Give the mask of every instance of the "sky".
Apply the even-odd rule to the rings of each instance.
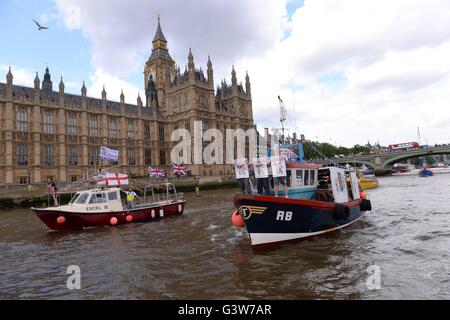
[[[278,94],[282,97],[288,113],[287,127],[313,140],[344,146],[379,142],[383,145],[418,140],[418,126],[422,144],[450,143],[450,1],[444,0],[172,0],[0,0],[0,81],[4,83],[7,71],[11,65],[15,83],[32,87],[36,71],[42,81],[44,70],[48,65],[56,90],[62,75],[66,92],[78,94],[84,80],[90,96],[99,98],[104,84],[108,99],[118,100],[122,89],[127,103],[136,103],[138,92],[144,96],[143,67],[151,52],[151,42],[155,33],[158,13],[172,58],[183,69],[187,62],[188,51],[192,48],[196,67],[206,69],[208,54],[212,59],[216,86],[224,78],[230,83],[232,64],[236,69],[238,80],[244,82],[246,70],[251,78],[254,120],[259,129],[279,127],[279,111]],[[32,19],[51,29],[38,31]]]

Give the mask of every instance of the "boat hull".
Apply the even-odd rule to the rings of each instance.
[[[52,230],[81,230],[89,227],[112,226],[133,223],[138,223],[156,221],[164,217],[180,215],[183,213],[185,206],[185,201],[178,201],[170,204],[155,206],[149,206],[132,209],[119,212],[89,213],[71,212],[56,210],[49,208],[32,208],[38,218]]]
[[[379,184],[378,180],[374,179],[370,179],[362,178],[359,181],[360,185],[363,191],[364,190],[376,188],[380,185]]]
[[[237,195],[234,200],[235,205],[241,215],[244,219],[245,225],[253,248],[262,248],[303,239],[309,237],[332,232],[348,226],[361,217],[367,208],[362,207],[362,200],[359,199],[354,201],[341,204],[311,200],[306,200],[290,199],[266,196],[255,196]]]

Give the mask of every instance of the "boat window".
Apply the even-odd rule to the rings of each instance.
[[[117,192],[109,192],[108,195],[108,200],[110,201],[114,200],[117,200]]]
[[[69,203],[70,204],[76,203],[75,202],[80,195],[80,193],[76,193],[72,198]]]
[[[304,185],[307,186],[309,185],[309,170],[304,170]]]
[[[92,195],[90,199],[89,204],[95,204],[102,203],[106,202],[106,197],[105,193],[97,193]]]
[[[297,170],[296,172],[296,176],[297,186],[302,186],[303,184],[303,170]]]
[[[314,170],[310,170],[310,185],[313,186],[315,185],[315,172]]]
[[[339,171],[337,174],[338,178],[339,188],[342,193],[344,190],[344,185],[342,175]]]
[[[88,198],[89,194],[87,193],[82,193],[77,199],[75,202],[77,204],[84,204]]]

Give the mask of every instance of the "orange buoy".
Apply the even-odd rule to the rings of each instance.
[[[59,216],[56,220],[58,224],[61,224],[65,223],[66,219],[64,216]]]
[[[242,228],[244,227],[245,223],[244,224],[244,219],[242,217],[236,210],[232,215],[232,223],[235,227]]]
[[[110,220],[110,224],[114,226],[115,225],[117,225],[118,221],[119,220],[115,217],[112,217]]]
[[[360,192],[360,196],[362,199],[366,199],[367,197],[366,193],[364,192],[366,191],[362,191]]]
[[[132,222],[133,220],[133,216],[131,215],[127,215],[126,218],[127,223],[128,222]]]

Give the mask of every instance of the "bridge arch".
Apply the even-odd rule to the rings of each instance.
[[[424,149],[424,151],[419,153],[407,154],[399,154],[398,156],[390,158],[386,160],[382,163],[382,167],[385,168],[392,165],[396,163],[404,160],[422,157],[428,156],[439,155],[450,155],[450,149],[444,150],[430,150]]]

